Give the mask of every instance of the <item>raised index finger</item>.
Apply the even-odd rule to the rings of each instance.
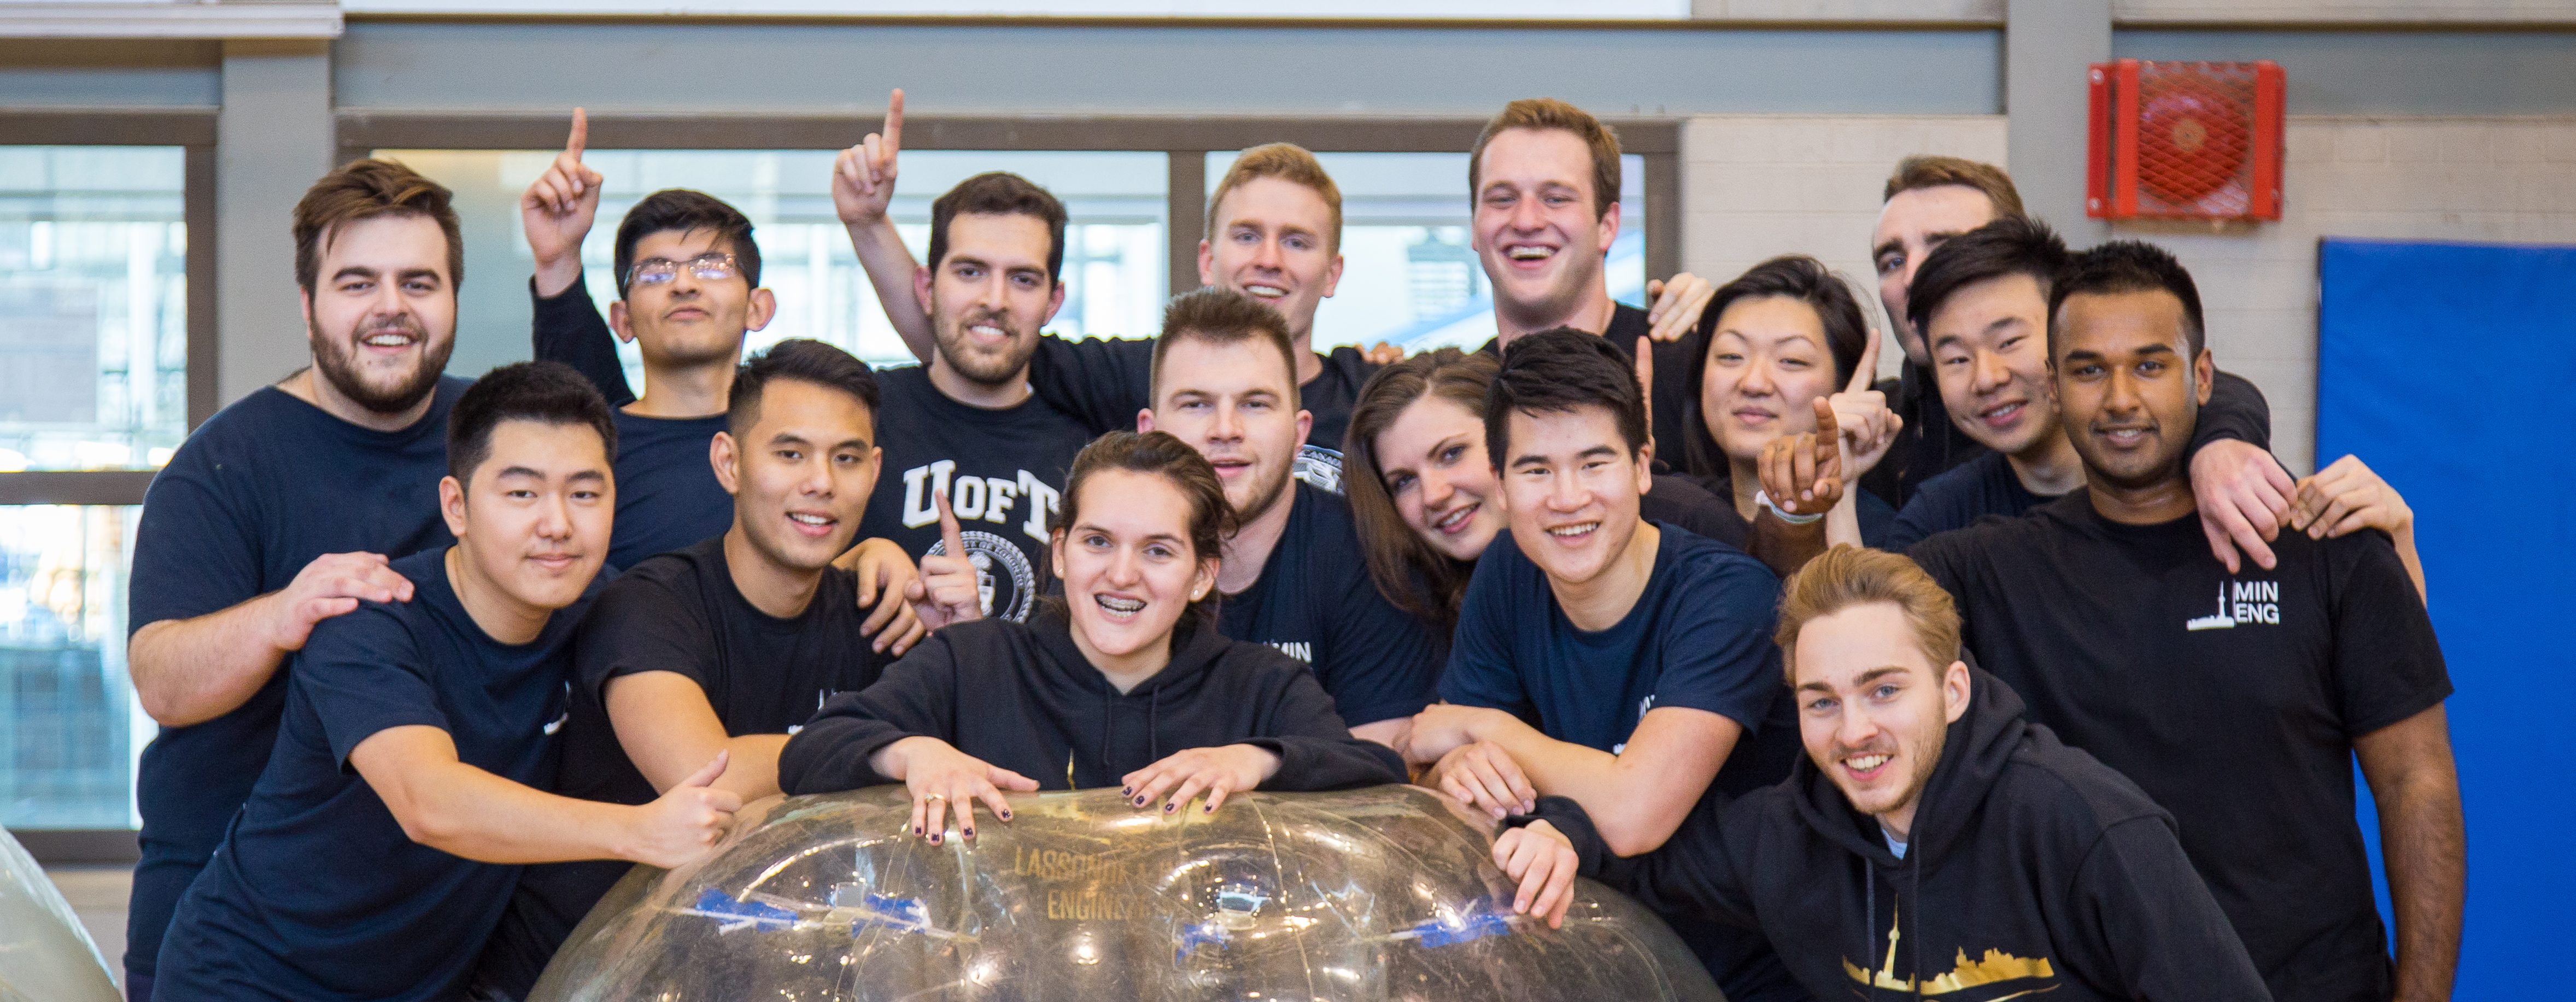
[[[582,156],[586,148],[587,131],[586,110],[580,107],[575,107],[564,153],[577,162]]]
[[[1874,335],[1865,339],[1864,351],[1857,362],[1846,392],[1858,392],[1870,389],[1874,384],[1879,354],[1883,339]]]
[[[940,521],[943,545],[948,556],[962,560],[967,557],[962,542],[962,531],[950,505],[945,491],[934,492],[934,498]]]
[[[899,151],[903,117],[904,91],[898,87],[891,92],[888,107],[881,134],[883,138],[882,147],[886,157],[891,158]]]
[[[1840,431],[1837,417],[1827,397],[1816,397],[1811,402],[1817,421],[1816,435],[1820,452],[1830,443],[1834,448],[1839,449]]]

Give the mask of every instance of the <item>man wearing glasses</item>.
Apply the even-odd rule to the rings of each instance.
[[[650,194],[630,208],[615,234],[614,271],[619,295],[604,321],[584,287],[581,247],[596,217],[603,177],[583,164],[587,116],[576,108],[566,149],[522,196],[522,223],[537,266],[532,280],[534,357],[569,364],[594,382],[616,411],[618,508],[607,564],[616,569],[723,534],[733,522],[734,503],[717,479],[709,456],[713,436],[726,428],[728,393],[749,332],[763,329],[776,314],[775,296],[759,284],[761,257],[748,219],[731,205],[701,192],[672,188]],[[864,626],[878,650],[899,654],[923,633],[900,594],[916,574],[902,548],[886,540],[867,540],[838,562],[860,576],[860,606],[875,609]],[[639,345],[646,383],[642,395],[630,389],[612,337]]]

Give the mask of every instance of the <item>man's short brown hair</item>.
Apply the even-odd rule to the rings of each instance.
[[[1782,652],[1785,679],[1795,687],[1795,647],[1801,631],[1810,621],[1860,604],[1885,603],[1897,606],[1911,626],[1918,646],[1937,674],[1961,657],[1961,627],[1953,597],[1913,561],[1904,556],[1844,544],[1814,558],[1785,582],[1781,594],[1776,640]]]
[[[1954,185],[1972,188],[1986,195],[1998,216],[2016,216],[2024,214],[2023,203],[2009,175],[2002,169],[1989,164],[1952,156],[1916,155],[1903,158],[1884,184],[1883,201],[1906,191]]]
[[[1585,143],[1593,162],[1593,212],[1596,219],[1606,214],[1609,208],[1619,202],[1621,193],[1621,148],[1613,131],[1590,114],[1566,102],[1551,97],[1514,100],[1488,122],[1473,144],[1469,166],[1471,204],[1481,197],[1481,159],[1491,138],[1510,129],[1561,130],[1572,134]]]
[[[1166,354],[1177,341],[1192,340],[1221,346],[1258,341],[1274,346],[1286,366],[1290,408],[1299,407],[1295,353],[1287,322],[1279,310],[1245,293],[1216,286],[1206,286],[1174,298],[1167,307],[1164,322],[1151,354],[1150,385],[1158,401]]]
[[[1342,196],[1337,186],[1314,155],[1302,147],[1282,142],[1253,147],[1242,152],[1219,182],[1208,200],[1205,233],[1211,242],[1220,238],[1219,206],[1226,196],[1250,181],[1261,178],[1276,178],[1309,188],[1325,202],[1329,210],[1328,252],[1338,253],[1343,225]]]
[[[1039,220],[1048,230],[1049,242],[1047,265],[1050,286],[1060,284],[1068,211],[1052,193],[1018,175],[996,170],[968,178],[934,200],[927,266],[937,270],[949,249],[949,231],[956,215],[1023,215]]]
[[[461,285],[463,256],[460,228],[449,189],[393,160],[358,159],[322,177],[309,188],[293,210],[291,229],[295,246],[295,274],[299,287],[309,294],[317,285],[321,254],[342,226],[363,220],[386,216],[423,216],[436,221],[446,240],[450,287]]]

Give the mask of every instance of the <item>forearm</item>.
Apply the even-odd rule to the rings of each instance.
[[[209,721],[243,705],[266,684],[290,653],[272,641],[268,604],[276,598],[274,592],[198,618],[154,622],[137,631],[129,641],[128,670],[140,704],[163,727],[182,727]]]
[[[386,799],[406,833],[414,842],[468,859],[497,864],[527,864],[602,859],[634,859],[638,854],[632,839],[642,808],[579,800],[542,792],[457,761],[417,767],[402,793]]]
[[[579,280],[583,271],[583,265],[577,252],[555,259],[541,259],[536,262],[533,284],[535,294],[542,298],[551,298],[561,295]]]
[[[777,766],[789,736],[782,734],[751,734],[662,749],[649,766],[644,756],[632,756],[657,794],[666,792],[682,783],[719,753],[730,753],[726,770],[710,787],[735,793],[746,802],[780,792]]]
[[[935,351],[935,339],[929,318],[915,297],[913,284],[918,264],[903,242],[893,221],[887,217],[845,226],[854,250],[890,323],[915,358],[928,365]]]
[[[1828,535],[1829,527],[1824,520],[1803,524],[1790,524],[1765,511],[1760,511],[1752,521],[1749,543],[1751,554],[1784,580],[1830,546]]]
[[[902,774],[883,774],[871,762],[890,745],[904,738],[900,732],[862,718],[825,716],[813,720],[785,743],[777,761],[776,778],[782,792],[792,795],[836,792],[902,781]]]
[[[2397,1000],[2427,1002],[2450,998],[2460,946],[2465,889],[2465,830],[2456,776],[2446,770],[2420,770],[2392,791],[2374,790],[2381,828],[2383,854],[2396,924]]]
[[[1610,853],[1629,857],[1654,850],[1667,840],[1698,798],[1696,790],[1688,797],[1673,797],[1674,777],[1666,770],[1644,768],[1637,760],[1550,738],[1520,721],[1497,715],[1498,719],[1474,728],[1471,737],[1503,747],[1540,795],[1565,797],[1583,807]]]
[[[2267,450],[2271,447],[2271,422],[2267,400],[2253,383],[2231,373],[2217,372],[2214,378],[2210,401],[2200,409],[2191,446],[2194,453],[2213,442],[2222,439],[2236,439]]]

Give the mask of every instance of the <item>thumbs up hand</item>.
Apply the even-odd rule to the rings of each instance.
[[[704,858],[723,837],[742,802],[737,794],[711,786],[726,771],[730,751],[720,751],[709,764],[638,811],[633,850],[627,854],[631,860],[665,868],[674,868]]]
[[[586,110],[575,108],[565,148],[523,194],[520,205],[524,231],[536,262],[538,294],[553,297],[569,287],[580,273],[580,245],[595,222],[602,176],[582,163],[587,140]]]
[[[944,491],[936,491],[933,498],[940,518],[943,552],[922,557],[919,578],[906,586],[906,599],[912,603],[916,617],[928,629],[935,630],[954,623],[980,619],[983,614],[978,572],[965,550],[960,527]]]

